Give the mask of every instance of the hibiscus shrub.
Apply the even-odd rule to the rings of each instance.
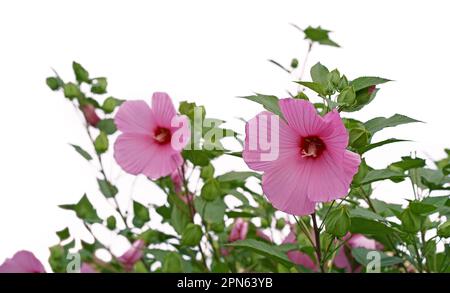
[[[47,84],[53,91],[61,91],[82,115],[86,132],[92,143],[91,151],[77,145],[72,146],[81,156],[99,166],[98,183],[99,191],[116,212],[112,215],[102,219],[86,194],[77,203],[61,205],[63,209],[73,211],[96,240],[89,242],[72,237],[68,228],[56,233],[62,242],[50,248],[50,264],[54,272],[67,272],[73,260],[67,255],[78,253],[81,271],[112,272],[399,272],[449,272],[450,200],[445,191],[450,189],[450,150],[446,150],[447,158],[432,163],[413,155],[405,156],[382,169],[374,169],[365,160],[366,153],[378,147],[388,148],[388,144],[401,142],[406,138],[392,138],[380,141],[373,139],[376,133],[386,128],[419,121],[400,114],[389,117],[375,117],[365,121],[347,118],[349,112],[359,111],[373,101],[387,79],[373,76],[366,76],[350,79],[336,69],[330,70],[319,62],[310,69],[311,81],[298,80],[298,90],[285,99],[270,95],[257,94],[243,98],[261,104],[266,110],[247,122],[245,138],[222,126],[224,121],[206,116],[205,108],[189,102],[181,102],[177,112],[168,94],[155,92],[149,105],[146,101],[127,101],[107,96],[107,78],[92,78],[86,69],[74,61],[73,65],[76,81],[67,82],[57,75],[47,79]],[[112,152],[119,167],[133,176],[144,176],[158,186],[167,197],[166,203],[160,206],[146,206],[136,201],[120,207],[115,197],[120,192],[104,169],[102,161],[106,152]],[[382,201],[372,197],[372,184],[383,180],[411,182],[411,199],[403,206]],[[129,240],[130,248],[124,255],[115,255],[111,252],[108,262],[98,256],[98,249],[110,251],[91,228],[99,224]],[[214,167],[217,157],[232,156],[242,158],[253,171],[234,171],[217,175]],[[308,53],[317,45],[339,46],[325,29],[309,27],[302,31],[309,45]],[[303,76],[304,65],[294,58],[289,67],[270,61],[292,75]],[[170,228],[149,229],[150,210],[155,211]],[[222,139],[226,137],[243,143],[243,152],[234,152],[223,147]],[[113,143],[115,132],[120,133]]]

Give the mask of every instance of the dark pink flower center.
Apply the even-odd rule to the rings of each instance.
[[[318,158],[322,154],[326,147],[324,143],[319,137],[315,136],[311,136],[307,137],[302,137],[300,142],[300,146],[301,156],[303,157]]]
[[[171,133],[169,129],[161,127],[158,127],[154,132],[153,138],[154,138],[157,143],[163,145],[171,142]]]

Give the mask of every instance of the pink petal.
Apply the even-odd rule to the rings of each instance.
[[[354,248],[359,248],[357,247],[365,248],[371,250],[377,250],[377,243],[375,240],[371,239],[368,238],[361,234],[354,234],[348,242],[351,247]]]
[[[86,263],[82,263],[82,265],[80,269],[80,273],[97,273],[97,272],[90,264]]]
[[[144,241],[140,239],[140,240],[135,241],[129,249],[123,255],[118,258],[119,261],[129,269],[133,267],[135,263],[139,261],[142,258],[143,254],[143,250],[145,246],[145,245]]]
[[[34,254],[28,251],[23,250],[16,253],[11,259],[7,259],[0,267],[0,273],[45,273],[44,267],[40,261],[34,256]]]
[[[172,119],[171,134],[172,134],[171,141],[171,145],[174,150],[181,151],[188,143],[190,139],[191,134],[190,127],[189,122],[190,124],[188,117],[187,117],[183,115],[177,115]]]
[[[320,158],[316,159],[311,165],[311,175],[308,184],[308,196],[310,201],[317,202],[326,202],[346,196],[353,177],[357,171],[360,161],[359,155],[346,150],[344,153],[344,157],[342,163],[333,159],[329,152],[325,151]]]
[[[314,271],[318,270],[316,265],[309,255],[298,250],[292,250],[287,253],[288,258],[294,263],[298,265],[301,265],[306,268]],[[283,244],[290,243],[297,243],[295,232],[292,229],[290,232],[285,239],[284,238]]]
[[[309,136],[318,135],[328,124],[324,120],[317,112],[313,104],[308,101],[304,100],[288,98],[286,99],[282,99],[279,101],[279,105],[284,117],[286,120],[289,126],[296,130],[297,133],[304,137]]]
[[[352,266],[345,252],[345,251],[344,247],[341,247],[337,253],[335,258],[334,260],[334,264],[339,268],[345,269],[346,272],[352,272]]]
[[[176,111],[173,104],[171,99],[167,93],[161,92],[155,92],[152,97],[152,108],[154,115],[155,120],[159,127],[164,127],[170,130],[172,120],[175,115],[176,117]]]
[[[152,135],[154,130],[156,126],[153,116],[153,112],[145,101],[139,100],[134,101],[127,101],[122,104],[119,109],[116,115],[114,120],[116,125],[119,130],[125,133],[135,133]]]
[[[283,160],[289,159],[298,155],[300,150],[298,145],[300,137],[283,121],[276,115],[269,112],[262,112],[246,123],[246,132],[245,143],[243,153],[243,159],[251,169],[259,171],[264,171],[279,164],[282,164]],[[278,137],[278,143],[275,142]]]
[[[266,171],[262,179],[262,187],[265,194],[274,207],[289,214],[298,215],[308,215],[314,212],[315,207],[315,203],[308,199],[308,187],[312,160],[301,160],[300,154],[298,160],[295,157],[290,160],[285,161],[280,165]]]
[[[325,143],[328,150],[332,149],[337,151],[340,155],[347,146],[348,144],[349,135],[341,118],[337,110],[333,110],[324,116],[324,120],[328,127],[323,128],[319,135]]]
[[[160,145],[155,143],[152,136],[134,133],[122,133],[117,139],[114,146],[114,157],[118,164],[127,172],[134,175],[143,174],[150,178],[155,179],[168,175],[175,171],[182,163],[182,159],[180,154],[172,149],[170,145]]]

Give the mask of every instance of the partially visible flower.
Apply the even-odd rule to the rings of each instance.
[[[260,229],[257,229],[256,232],[256,236],[268,242],[271,242],[272,241],[270,236],[269,236],[264,232]]]
[[[131,271],[134,265],[142,258],[143,254],[143,250],[145,246],[144,240],[140,239],[135,241],[132,245],[122,256],[118,257],[118,261],[124,265],[124,266],[127,271]]]
[[[0,265],[0,273],[45,273],[45,269],[41,262],[35,257],[33,253],[28,251],[22,250],[15,253],[13,257],[9,259],[6,259],[2,265]]]
[[[314,262],[309,255],[299,250],[292,250],[288,252],[287,251],[287,255],[290,260],[294,263],[302,266],[313,271],[317,271],[317,266]],[[289,233],[285,239],[284,238],[283,244],[293,243],[293,244],[297,243],[296,235],[294,229],[291,229],[290,233]]]
[[[243,158],[251,169],[264,172],[262,180],[263,191],[274,207],[289,214],[298,215],[307,215],[313,213],[315,209],[315,203],[326,202],[343,197],[347,195],[350,183],[360,164],[360,156],[346,149],[349,137],[348,133],[337,111],[333,110],[322,117],[318,114],[313,104],[308,101],[288,98],[279,101],[279,105],[285,120],[280,119],[277,115],[267,112],[262,112],[247,123]]]
[[[94,127],[96,126],[101,119],[99,117],[96,113],[95,108],[93,105],[89,104],[82,106],[81,109],[86,120],[88,124]]]
[[[351,252],[353,248],[365,248],[371,250],[378,250],[383,249],[383,245],[375,240],[367,238],[363,235],[359,234],[352,234],[348,233],[344,238],[346,242],[339,250],[334,260],[334,264],[339,268],[345,269],[346,272],[360,272],[362,268],[354,259]]]
[[[194,195],[190,192],[187,196],[186,194],[182,192],[183,186],[182,178],[181,177],[178,170],[175,170],[171,175],[171,179],[174,186],[174,191],[179,198],[187,205],[191,207],[191,211],[193,215],[195,212],[195,208],[193,203],[194,201]]]
[[[237,218],[239,219],[236,219],[229,236],[228,238],[229,242],[233,242],[239,240],[245,240],[247,236],[248,230],[248,222],[245,221],[241,218]]]
[[[114,149],[114,156],[118,164],[127,172],[134,175],[143,174],[148,177],[154,179],[169,175],[182,165],[183,159],[181,155],[181,151],[187,144],[190,137],[189,120],[184,116],[178,116],[170,97],[165,93],[154,93],[152,99],[152,107],[150,108],[147,103],[141,100],[135,101],[127,101],[121,105],[115,118],[115,123],[117,127],[122,133],[115,142]]]
[[[97,272],[90,264],[86,263],[83,262],[80,269],[80,273],[97,273]]]

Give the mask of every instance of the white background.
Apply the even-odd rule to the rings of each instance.
[[[110,94],[123,99],[149,99],[153,91],[168,91],[176,103],[186,99],[205,105],[211,117],[233,120],[230,126],[242,132],[244,126],[235,117],[252,118],[261,108],[257,105],[234,97],[255,92],[285,96],[285,89],[292,88],[291,78],[266,61],[269,57],[288,65],[292,57],[304,58],[306,45],[301,34],[290,26],[291,22],[303,27],[320,25],[334,31],[332,37],[343,48],[315,47],[308,62],[308,67],[319,60],[331,69],[337,67],[351,79],[361,75],[379,75],[396,81],[383,86],[375,101],[355,117],[363,120],[400,113],[422,120],[427,124],[406,125],[377,134],[376,140],[392,137],[411,139],[416,142],[390,145],[371,152],[368,157],[369,163],[380,168],[414,150],[423,156],[438,159],[444,155],[443,148],[450,147],[448,131],[450,47],[448,32],[450,25],[448,1],[164,1],[17,1],[0,1],[0,123],[1,131],[0,154],[0,262],[21,248],[31,250],[44,262],[48,256],[48,247],[58,242],[54,232],[69,225],[73,233],[81,233],[80,225],[72,213],[58,209],[57,204],[76,202],[84,192],[101,205],[108,206],[99,197],[95,180],[96,171],[69,147],[68,142],[88,147],[89,142],[73,109],[60,93],[53,93],[45,86],[45,77],[52,75],[51,66],[67,80],[72,79],[71,62],[76,60],[85,66],[93,76],[108,76]],[[119,199],[123,206],[131,196],[143,202],[164,203],[164,197],[142,177],[136,181],[136,188],[131,187],[134,178],[121,174],[118,166],[106,165],[121,188]],[[377,185],[376,195],[390,201],[399,202],[412,195],[408,184],[394,185],[386,182]],[[219,161],[218,173],[230,169],[244,169],[245,165],[236,158]],[[103,218],[112,212],[105,207],[99,212]],[[117,248],[118,254],[125,248]]]

